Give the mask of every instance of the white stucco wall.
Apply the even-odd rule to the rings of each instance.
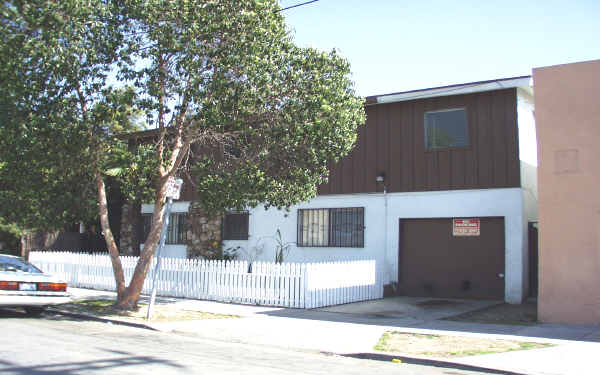
[[[538,162],[537,155],[537,143],[535,119],[533,96],[522,89],[517,89],[517,119],[519,135],[519,148],[520,168],[521,186],[523,190],[524,213],[527,221],[538,221],[538,194],[537,171]]]
[[[537,167],[531,165],[525,162],[521,161],[521,182],[523,191],[524,211],[525,216],[528,221],[538,221],[538,198],[537,175]]]
[[[537,141],[534,106],[534,98],[529,92],[521,88],[517,89],[517,119],[519,138],[519,148],[520,170],[521,184],[523,196],[523,230],[524,242],[527,247],[523,253],[523,260],[522,265],[524,275],[528,275],[529,270],[528,227],[528,223],[534,221],[538,221],[538,195],[537,172],[538,161],[537,154]],[[529,277],[525,277],[524,282],[524,291],[528,294],[529,286]]]
[[[297,234],[297,208],[321,208],[364,207],[364,221],[365,227],[364,248],[325,248],[293,246],[285,261],[325,261],[359,259],[375,259],[382,267],[384,283],[397,281],[399,229],[399,219],[418,218],[489,217],[505,217],[505,300],[510,303],[520,303],[524,296],[524,283],[527,275],[525,266],[527,247],[526,225],[523,212],[523,190],[519,188],[505,188],[503,189],[463,190],[432,192],[376,194],[359,194],[320,196],[291,208],[289,212],[275,209],[266,210],[260,206],[250,211],[249,241],[224,241],[224,249],[240,246],[245,252],[239,252],[245,257],[258,246],[265,249],[255,259],[274,261],[276,243],[273,237],[278,228],[281,232],[283,239],[288,242],[295,242]],[[386,198],[388,206],[387,218],[385,212],[385,202]]]
[[[162,251],[161,256],[165,257],[176,258],[187,258],[187,245],[165,245]],[[188,212],[189,208],[190,202],[173,202],[171,213],[181,213]],[[154,204],[142,204],[141,211],[142,214],[152,214],[154,210]],[[140,244],[140,248],[143,249],[144,244]]]
[[[517,90],[517,118],[519,145],[519,159],[535,167],[538,165],[537,148],[537,140],[535,120],[534,101],[533,95],[524,89],[519,87]]]

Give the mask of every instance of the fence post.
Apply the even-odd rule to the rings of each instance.
[[[302,264],[301,269],[301,292],[303,295],[302,301],[303,305],[302,308],[312,308],[312,300],[311,302],[312,297],[309,288],[310,277],[309,266],[308,264]]]

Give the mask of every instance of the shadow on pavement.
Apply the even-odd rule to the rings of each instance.
[[[406,357],[402,356],[373,353],[352,353],[350,354],[337,354],[341,356],[360,359],[376,360],[381,361],[390,362],[395,359],[400,360],[405,364],[409,364],[426,366],[465,371],[471,371],[486,374],[518,375],[526,375],[521,373],[503,371],[476,366],[466,365],[443,361]]]
[[[25,311],[19,308],[0,308],[0,319],[9,318],[30,318],[31,316],[25,313]]]
[[[123,325],[141,328],[149,328],[143,323],[131,322],[127,322],[115,320],[108,321],[105,319],[84,314],[61,312],[55,310],[51,307],[39,315],[30,315],[20,308],[0,308],[0,319],[40,319],[58,321],[85,322],[97,322],[120,325]]]
[[[94,300],[105,300],[116,301],[116,295],[100,294],[95,295],[76,296],[73,301]],[[163,305],[167,306],[176,303],[186,299],[182,298],[160,296],[155,299],[155,305]],[[148,304],[150,300],[150,296],[144,295],[140,295],[138,302],[138,304]]]
[[[78,321],[93,320],[85,317],[79,317],[64,315],[48,309],[43,312],[39,315],[32,315],[25,312],[22,308],[14,307],[4,307],[0,309],[0,319],[42,319],[49,320],[72,321]]]
[[[346,323],[392,327],[401,330],[402,328],[447,331],[450,336],[453,332],[487,334],[516,336],[588,342],[600,342],[600,325],[552,324],[539,323],[531,325],[486,324],[482,323],[441,320],[427,320],[402,315],[392,316],[388,314],[372,313],[355,313],[323,311],[322,309],[307,310],[297,309],[280,309],[282,310],[262,312],[258,314],[269,316]]]
[[[0,372],[12,374],[43,375],[67,375],[96,372],[101,373],[110,373],[111,369],[121,369],[128,367],[134,370],[136,366],[155,365],[161,365],[179,369],[183,372],[187,372],[185,367],[168,360],[159,359],[151,356],[132,355],[131,353],[123,352],[116,352],[105,350],[110,353],[121,357],[113,358],[96,358],[91,361],[69,362],[45,364],[28,366],[20,366],[4,359],[0,359]],[[144,372],[140,368],[140,373]]]

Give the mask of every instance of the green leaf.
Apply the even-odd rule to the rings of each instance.
[[[106,175],[114,177],[122,175],[124,173],[124,169],[122,168],[110,168],[103,173],[106,174]]]

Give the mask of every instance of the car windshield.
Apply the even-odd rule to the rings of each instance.
[[[0,255],[0,271],[24,272],[29,273],[43,273],[39,269],[32,264],[20,258],[4,256]]]

